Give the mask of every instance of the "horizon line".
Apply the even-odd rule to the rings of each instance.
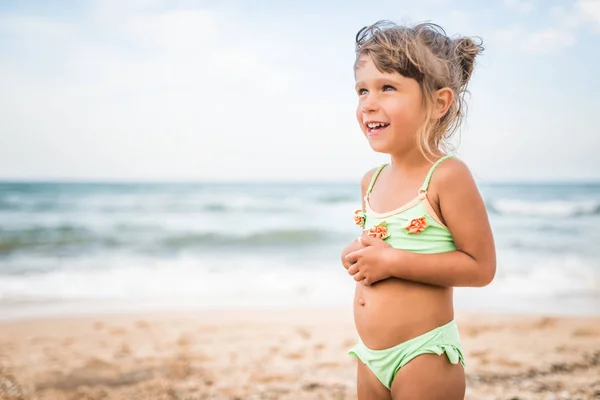
[[[337,179],[333,178],[329,179],[291,178],[286,179],[280,178],[266,178],[248,179],[244,180],[237,178],[218,179],[195,178],[181,179],[177,178],[155,179],[145,178],[125,179],[103,178],[6,178],[0,177],[0,184],[117,184],[278,184],[359,184],[360,178],[356,179],[344,178]],[[530,178],[522,179],[518,178],[510,179],[483,179],[475,177],[475,180],[480,184],[531,184],[535,185],[548,184],[561,184],[565,185],[574,184],[600,184],[600,178],[577,179],[573,178],[550,179],[542,178]]]

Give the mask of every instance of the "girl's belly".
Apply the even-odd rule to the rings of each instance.
[[[363,343],[368,347],[376,350],[388,348],[409,340],[437,327],[445,324],[454,318],[452,292],[452,288],[427,285],[395,278],[391,278],[366,287],[361,283],[357,283],[355,292],[354,305],[354,315],[357,331]]]

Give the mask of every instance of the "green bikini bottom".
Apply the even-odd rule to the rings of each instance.
[[[416,357],[423,354],[435,354],[440,355],[445,353],[451,363],[456,365],[459,361],[464,368],[465,366],[464,358],[460,344],[460,340],[458,328],[456,322],[453,320],[448,323],[398,345],[387,349],[375,350],[369,349],[361,341],[350,350],[348,354],[357,358],[363,362],[374,374],[382,383],[385,387],[391,390],[392,383],[399,369]]]

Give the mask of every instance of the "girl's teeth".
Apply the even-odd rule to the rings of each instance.
[[[387,126],[387,124],[381,123],[372,123],[367,125],[369,126],[368,127],[372,129],[378,128],[381,127]]]

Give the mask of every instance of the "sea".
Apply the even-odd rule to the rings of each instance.
[[[358,183],[150,183],[0,182],[0,319],[112,312],[245,308],[310,307],[351,307],[355,283],[340,263],[340,250],[360,233],[352,219],[352,212],[361,205]],[[600,315],[600,183],[480,184],[490,218],[497,248],[497,274],[492,284],[480,288],[455,288],[455,304],[458,310],[492,313],[539,313],[561,315]]]

